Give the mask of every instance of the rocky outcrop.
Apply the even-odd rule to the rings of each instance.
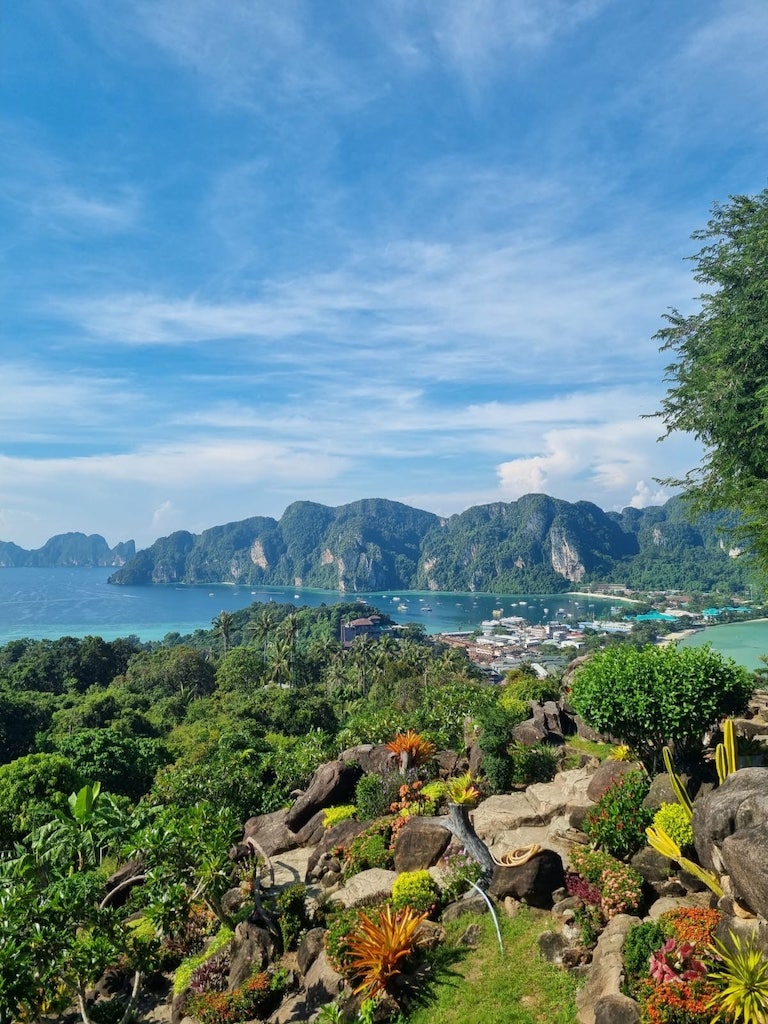
[[[707,869],[722,873],[725,868],[722,851],[724,840],[736,833],[768,823],[768,768],[744,768],[728,776],[720,786],[694,803],[693,821],[696,849],[700,861]]]
[[[592,963],[585,985],[577,991],[576,1000],[579,1024],[598,1024],[598,1020],[605,1022],[611,1019],[607,1014],[609,1006],[615,1003],[616,997],[621,996],[621,985],[624,973],[622,950],[625,937],[632,926],[640,923],[640,918],[622,914],[616,916],[609,921],[599,938],[593,954]],[[629,1020],[639,1021],[639,1013],[632,1019],[630,1008],[623,1006],[623,1012],[630,1014]]]
[[[327,807],[349,803],[354,799],[355,787],[362,774],[361,768],[357,765],[338,760],[323,764],[316,771],[306,791],[295,802],[286,815],[285,822],[287,828],[297,833],[317,812]]]

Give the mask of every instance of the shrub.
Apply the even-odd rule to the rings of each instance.
[[[641,805],[649,789],[648,777],[644,772],[636,771],[622,776],[614,782],[588,814],[585,821],[585,830],[590,839],[615,857],[630,856],[646,844],[645,830],[653,818],[653,812]]]
[[[549,678],[541,679],[535,676],[519,676],[516,678],[508,681],[504,687],[504,692],[508,697],[527,702],[531,701],[542,702],[549,700],[558,700],[560,694],[558,684]],[[526,713],[526,718],[530,716]]]
[[[359,780],[356,787],[355,798],[358,820],[363,821],[372,820],[381,816],[389,810],[389,801],[385,792],[382,776],[375,774],[365,774]]]
[[[701,979],[685,984],[656,984],[648,978],[640,987],[639,996],[642,1010],[640,1019],[649,1024],[711,1024],[712,1019],[708,1004],[714,993],[715,987],[711,982]]]
[[[358,923],[359,915],[357,910],[344,908],[334,912],[326,930],[324,938],[325,949],[328,960],[331,965],[338,973],[346,976],[349,969],[349,955],[348,940]]]
[[[206,960],[221,951],[233,938],[233,931],[226,927],[221,927],[204,951],[183,961],[177,969],[174,975],[174,994],[177,994],[185,989],[189,984],[193,971]]]
[[[579,849],[572,852],[571,859],[572,866],[579,876],[598,890],[600,895],[600,909],[605,918],[610,918],[617,914],[637,909],[641,901],[643,881],[639,873],[628,865],[617,860],[603,851]]]
[[[730,947],[716,939],[712,948],[716,958],[716,965],[709,975],[714,983],[723,987],[714,994],[707,1005],[717,1009],[713,1022],[723,1018],[737,1023],[742,1021],[746,1024],[761,1024],[768,1019],[768,959],[762,951],[754,946],[753,936],[745,943],[734,933],[730,931]]]
[[[436,808],[447,799],[447,787],[445,782],[438,779],[425,784],[422,790],[424,798]]]
[[[111,997],[113,998],[97,1000],[88,1010],[88,1014],[93,1024],[120,1024],[125,1013],[126,1005],[123,1000],[118,997]]]
[[[417,933],[427,914],[415,914],[409,907],[394,911],[387,905],[380,911],[369,916],[363,912],[359,912],[359,922],[355,931],[348,937],[347,944],[349,952],[350,967],[358,982],[354,994],[363,993],[366,999],[372,999],[382,992],[389,990],[395,977],[400,974],[403,964],[422,944]]]
[[[283,940],[284,949],[288,951],[295,950],[298,946],[300,936],[309,924],[306,908],[307,889],[305,884],[299,882],[288,886],[279,893],[276,899],[276,904],[279,917],[279,924]]]
[[[659,921],[651,921],[632,926],[626,936],[623,951],[626,985],[631,995],[636,993],[638,983],[649,974],[651,956],[663,943],[665,939],[664,931]]]
[[[353,805],[341,805],[334,807],[326,808],[323,813],[323,824],[326,829],[331,828],[341,822],[349,819],[355,817],[358,809]]]
[[[523,699],[516,695],[513,689],[508,686],[504,686],[499,694],[498,703],[505,712],[509,721],[514,725],[518,724],[530,718],[531,714],[530,705],[528,699]]]
[[[210,991],[224,992],[227,988],[231,964],[228,952],[222,952],[207,959],[193,970],[190,977],[189,988],[194,993],[200,993]]]
[[[500,794],[509,792],[515,781],[515,763],[511,756],[505,753],[486,753],[483,758],[482,769],[491,794]]]
[[[391,902],[393,907],[398,910],[408,907],[418,913],[433,914],[439,899],[439,891],[436,883],[427,870],[403,871],[398,876],[393,885]]]
[[[393,854],[389,846],[392,833],[391,823],[386,821],[380,821],[375,823],[358,836],[354,838],[346,852],[343,870],[343,876],[345,880],[362,871],[374,868],[390,868],[393,861]]]
[[[288,983],[288,972],[279,968],[275,970],[262,971],[254,975],[236,990],[229,992],[205,992],[192,995],[187,1006],[188,1013],[204,1024],[229,1024],[268,1016],[281,1000]]]
[[[713,932],[722,918],[720,912],[714,909],[699,907],[678,907],[661,915],[659,922],[665,933],[665,937],[674,937],[680,942],[689,942],[703,951],[712,941]]]
[[[559,762],[559,752],[556,748],[543,744],[536,744],[529,746],[514,744],[510,749],[510,754],[513,766],[512,777],[514,783],[528,785],[534,783],[551,781],[556,773]]]
[[[662,829],[676,844],[683,851],[693,846],[694,836],[691,820],[685,808],[678,803],[663,803],[653,818],[653,828]]]
[[[672,745],[680,752],[683,760],[700,759],[704,734],[726,716],[740,713],[745,707],[753,689],[749,674],[729,659],[725,659],[707,647],[689,648],[647,646],[640,649],[625,644],[609,647],[595,655],[577,670],[572,683],[571,701],[576,711],[596,730],[612,734],[633,747],[646,765],[653,771],[660,762],[663,745]]]
[[[472,883],[479,882],[483,874],[483,870],[480,864],[469,855],[463,847],[452,841],[439,863],[442,874],[441,883],[443,898],[449,902],[457,899],[470,888]]]

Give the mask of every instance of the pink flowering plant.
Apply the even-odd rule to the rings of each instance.
[[[650,956],[650,975],[658,984],[669,983],[681,984],[703,978],[707,973],[705,965],[697,956],[695,946],[688,942],[680,942],[674,938],[669,938]]]

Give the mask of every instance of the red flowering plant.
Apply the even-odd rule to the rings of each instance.
[[[717,986],[708,976],[705,957],[712,933],[721,915],[714,909],[692,907],[680,907],[661,916],[659,923],[667,937],[660,947],[650,955],[649,976],[640,987],[641,1017],[643,1024],[710,1024],[712,1018],[710,1002],[717,991]]]

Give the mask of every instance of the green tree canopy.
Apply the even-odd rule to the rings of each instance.
[[[683,486],[696,511],[726,509],[739,511],[742,519],[736,533],[752,547],[764,572],[768,569],[768,445],[765,440],[768,423],[768,189],[755,196],[733,196],[726,205],[715,204],[708,226],[691,237],[706,244],[693,258],[695,280],[705,286],[698,311],[687,316],[674,309],[664,316],[668,325],[656,334],[663,350],[675,354],[664,378],[670,384],[658,415],[666,425],[665,437],[674,431],[689,432],[704,444],[702,463],[682,480],[663,481]]]
[[[660,761],[663,746],[672,744],[681,761],[700,760],[704,734],[727,716],[744,710],[753,690],[752,680],[746,670],[711,650],[708,646],[693,648],[647,646],[641,649],[624,644],[607,648],[594,656],[577,670],[572,684],[571,701],[577,712],[595,729],[610,734],[632,746],[649,768],[655,768]]]

